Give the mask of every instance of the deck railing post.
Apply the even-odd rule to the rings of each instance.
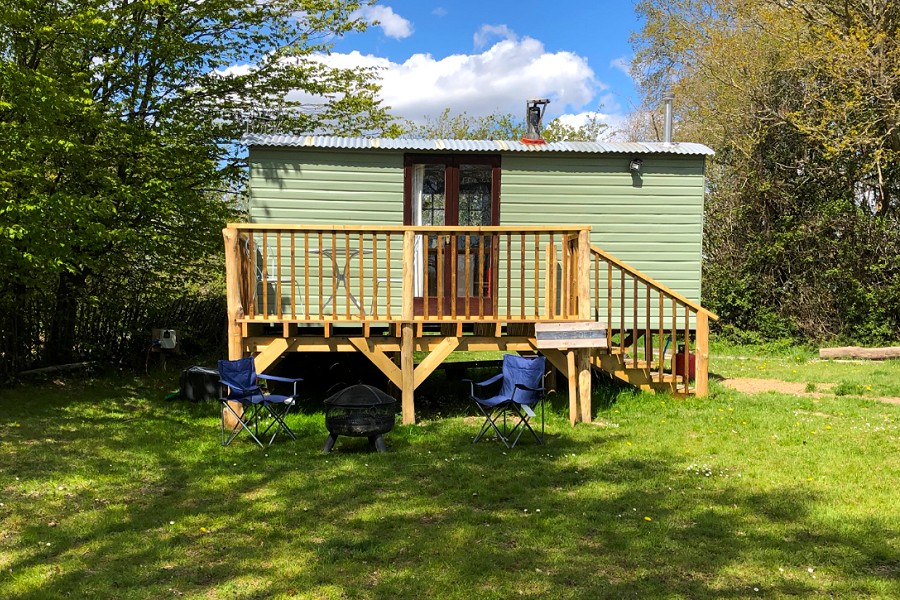
[[[412,321],[414,314],[413,304],[414,290],[414,275],[415,267],[414,256],[416,232],[407,230],[403,235],[402,260],[402,288],[401,319],[404,321]]]
[[[695,395],[698,397],[705,397],[708,393],[709,344],[709,334],[708,315],[702,311],[696,312],[696,335],[695,350],[696,354],[695,375]]]

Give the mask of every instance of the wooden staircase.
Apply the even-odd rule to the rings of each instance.
[[[685,397],[695,394],[695,387],[691,386],[685,389],[683,376],[664,371],[661,375],[657,365],[649,364],[644,360],[633,361],[627,354],[623,353],[617,348],[610,349],[599,349],[592,354],[591,361],[592,367],[607,373],[617,379],[644,391],[665,392],[677,397]]]
[[[702,396],[707,394],[709,319],[717,320],[718,316],[703,307],[595,246],[591,246],[591,307],[594,320],[606,322],[609,334],[609,347],[595,349],[591,354],[591,366],[644,391],[666,392],[678,397],[695,395]],[[678,355],[683,362],[677,365],[674,350],[681,346],[689,351]],[[669,370],[665,369],[667,347],[673,349]],[[695,371],[697,375],[688,380],[681,374]]]

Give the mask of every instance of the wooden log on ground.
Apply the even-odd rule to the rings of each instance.
[[[18,372],[16,376],[23,376],[54,373],[64,371],[68,371],[87,368],[91,367],[94,364],[91,362],[76,362],[78,363],[73,363],[51,366],[32,369]]]
[[[820,348],[819,357],[823,359],[858,359],[875,360],[900,359],[900,346],[877,348],[868,348],[852,346],[846,347]]]

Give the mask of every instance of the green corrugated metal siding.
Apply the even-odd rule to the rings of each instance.
[[[591,225],[593,243],[694,301],[699,301],[700,289],[704,183],[704,156],[662,155],[643,156],[643,175],[635,179],[628,171],[629,155],[525,154],[506,154],[502,156],[500,224],[505,225]],[[260,223],[347,224],[403,224],[403,153],[381,150],[337,150],[278,148],[251,148],[250,220]],[[533,285],[533,269],[526,269],[527,289]],[[403,266],[394,263],[391,277],[399,276]],[[512,297],[513,314],[518,314],[519,299]],[[399,288],[391,292],[399,308]],[[626,298],[627,311],[631,311],[630,292]],[[514,273],[518,273],[518,261],[514,260]],[[613,305],[618,310],[618,290]],[[656,299],[650,302],[656,315]],[[638,314],[644,314],[642,299]]]
[[[265,223],[342,224],[403,224],[403,158],[401,153],[350,151],[297,151],[289,149],[253,148],[250,154],[250,217],[252,222]]]
[[[704,158],[699,156],[656,155],[644,156],[643,173],[639,178],[628,173],[629,155],[593,157],[565,155],[557,156],[504,155],[503,160],[501,214],[501,224],[591,224],[591,242],[696,302],[700,297],[701,255],[704,185]]]

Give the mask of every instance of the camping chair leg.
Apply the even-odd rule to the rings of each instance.
[[[254,427],[258,419],[258,407],[254,406],[251,410],[249,420],[244,421],[248,413],[246,410],[243,415],[238,415],[226,400],[221,403],[223,407],[223,411],[228,410],[235,419],[236,423],[226,435],[225,418],[224,411],[221,417],[222,445],[227,446],[238,436],[241,430],[245,430],[250,436],[261,448],[264,447],[262,443],[254,433],[247,424],[251,419],[254,423]]]
[[[473,443],[477,442],[489,429],[493,429],[499,438],[507,448],[511,448],[508,439],[508,435],[501,431],[496,422],[502,415],[504,423],[504,431],[507,429],[505,423],[507,407],[495,407],[495,409],[489,412],[483,409],[478,405],[480,409],[485,416],[485,421],[482,426],[481,431],[473,438]]]
[[[512,407],[512,409],[520,419],[513,429],[510,433],[510,438],[518,429],[518,433],[509,447],[511,448],[515,446],[526,429],[532,434],[539,445],[543,445],[544,423],[543,403],[542,406],[541,423],[542,427],[542,431],[540,436],[535,432],[530,423],[532,415],[528,413],[528,408],[517,405]]]
[[[268,435],[269,430],[274,427],[275,429],[270,438],[267,445],[271,445],[278,433],[282,430],[294,440],[296,440],[296,436],[284,420],[290,411],[292,405],[286,405],[285,409],[281,411],[269,404],[263,403],[268,413],[273,420],[268,425],[263,432],[263,436]]]

